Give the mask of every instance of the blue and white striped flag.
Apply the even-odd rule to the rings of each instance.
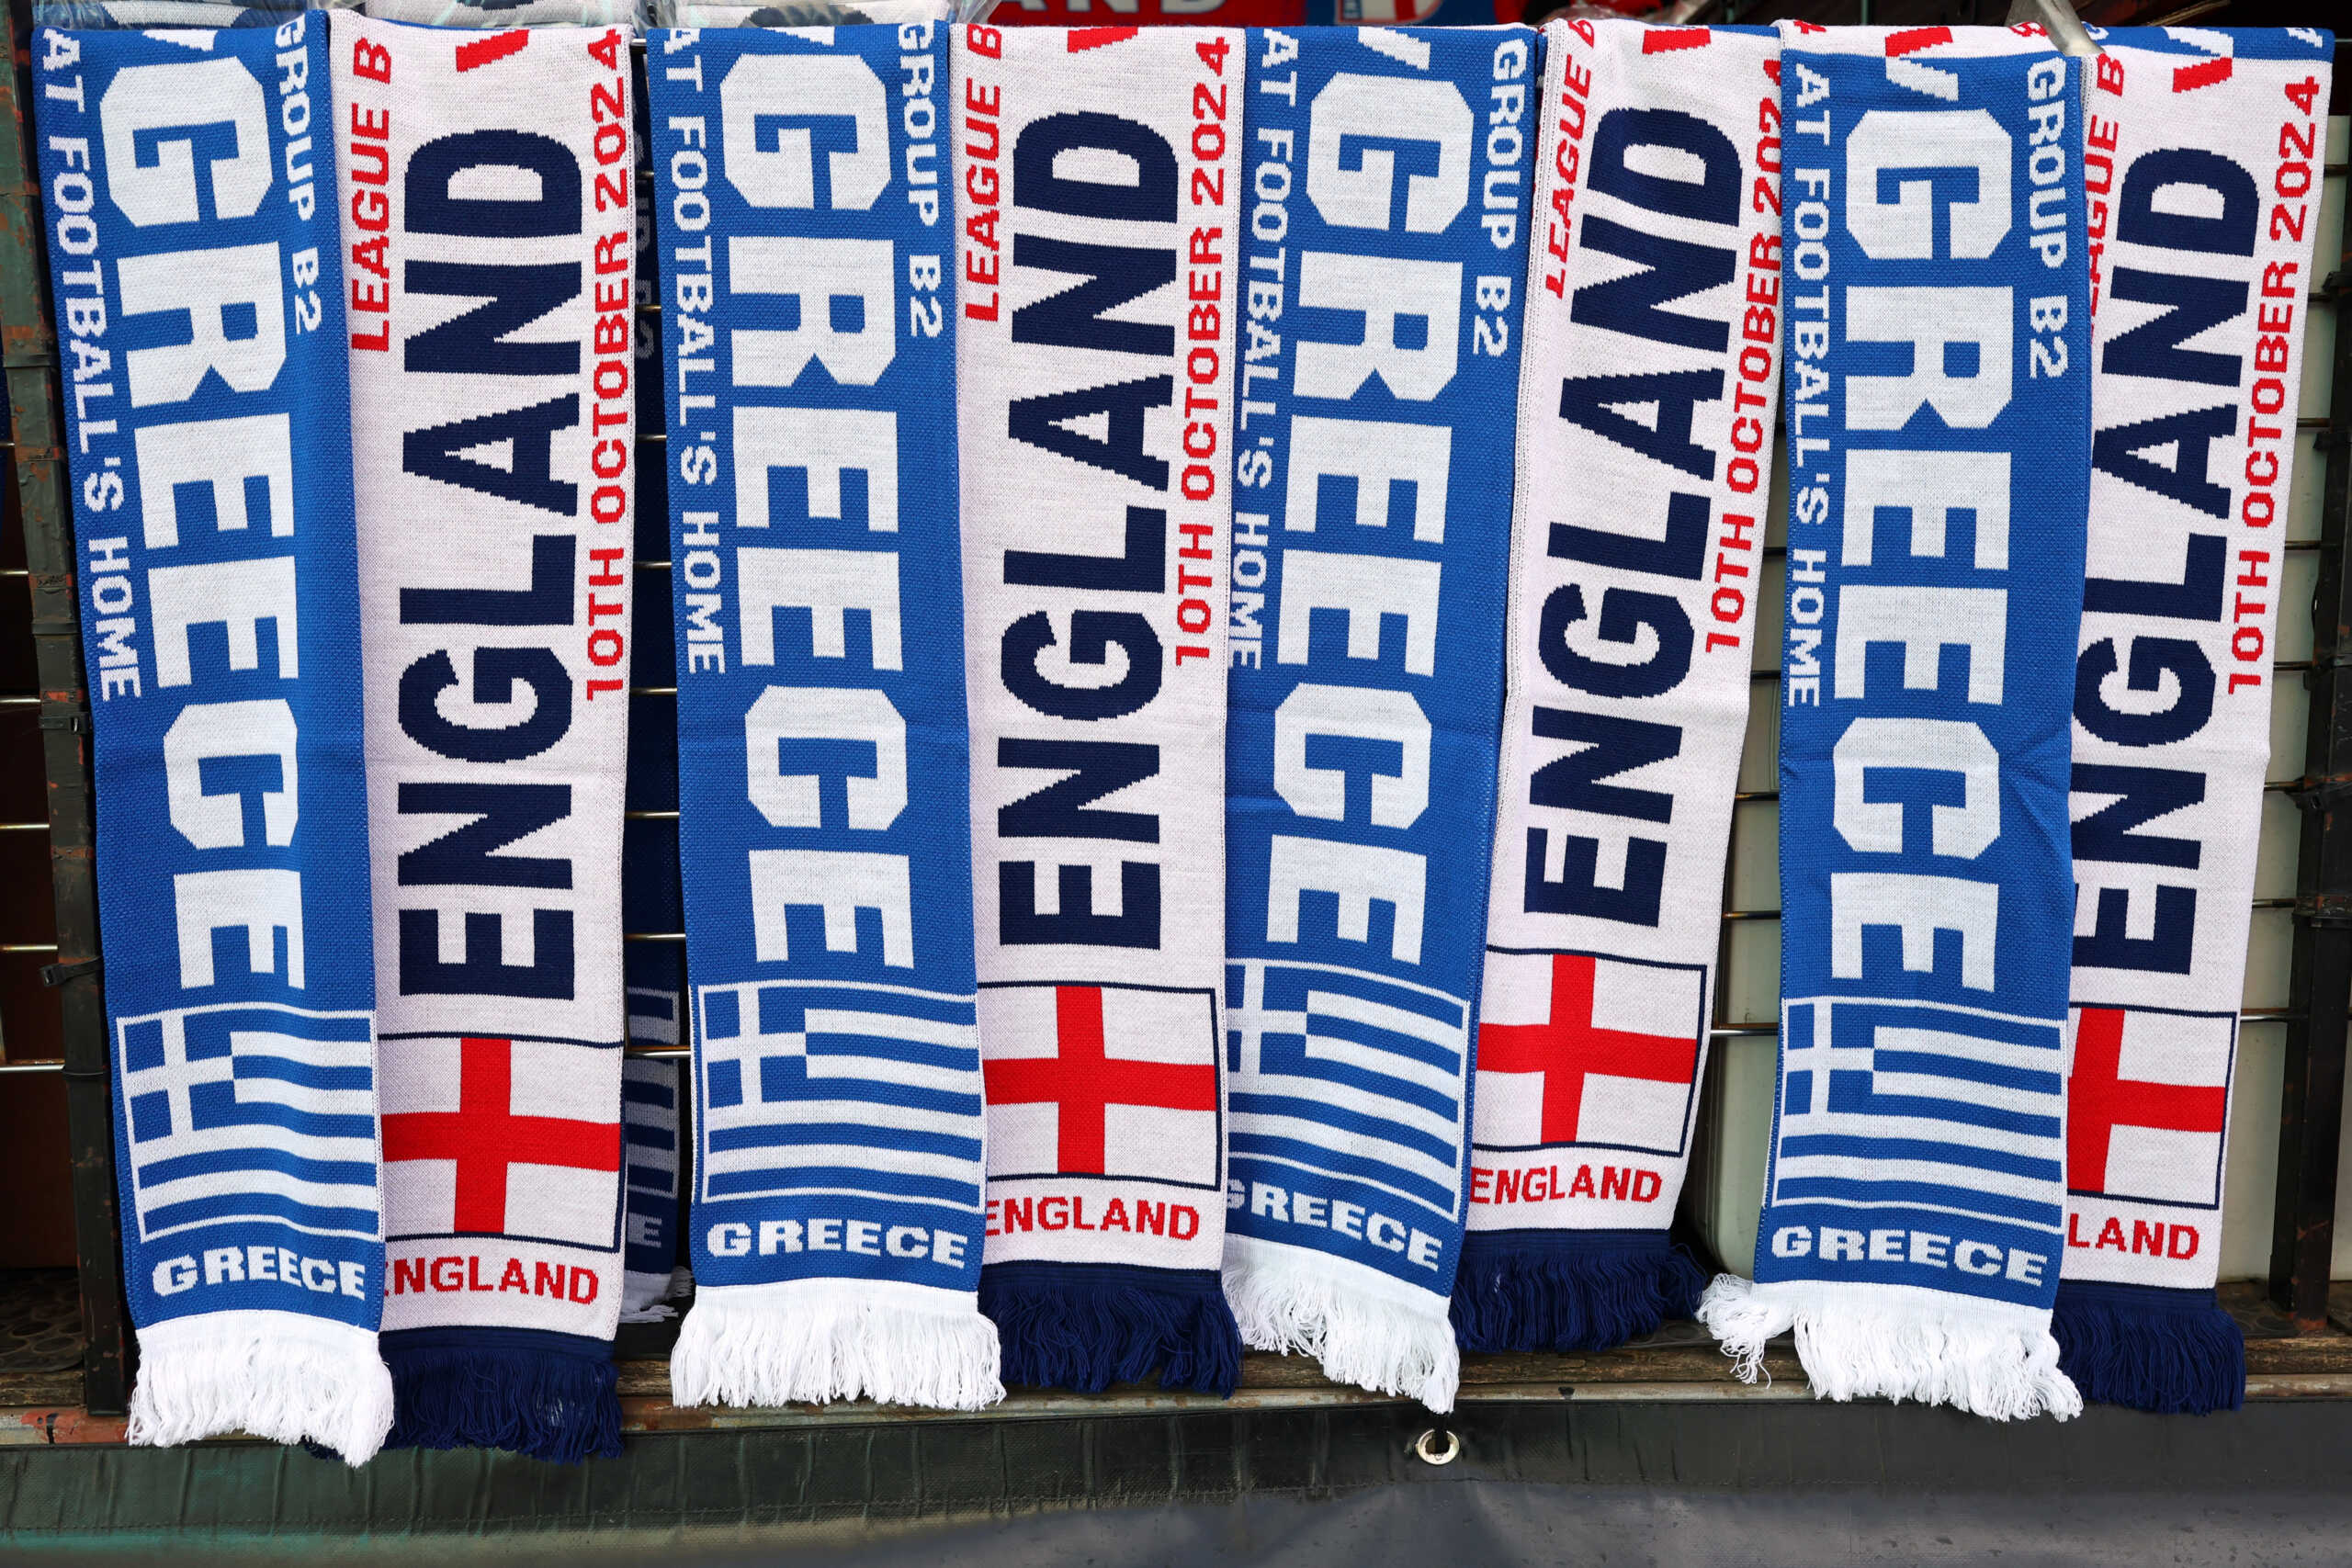
[[[2085,558],[2090,361],[2080,70],[2030,29],[1820,29],[1783,23],[1781,107],[1791,492],[1781,696],[1782,1028],[1778,1115],[1752,1282],[1724,1277],[1700,1313],[1752,1378],[1770,1336],[1790,1329],[1818,1393],[1923,1399],[2003,1418],[2080,1411],[2049,1327],[2061,1254],[2068,963],[2074,902],[2066,814],[2072,670]]]

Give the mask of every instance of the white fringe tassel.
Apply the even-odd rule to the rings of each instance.
[[[880,1404],[978,1411],[1004,1398],[998,1330],[967,1294],[960,1297],[960,1309],[910,1303],[869,1283],[851,1291],[832,1282],[808,1281],[796,1285],[701,1288],[684,1318],[671,1359],[672,1395],[679,1405],[769,1406],[865,1398]]]
[[[271,1310],[206,1314],[170,1321],[137,1332],[141,1362],[129,1410],[128,1440],[138,1445],[173,1446],[236,1431],[288,1444],[309,1442],[329,1448],[356,1468],[378,1453],[393,1423],[393,1390],[373,1331]]]
[[[1436,1414],[1452,1410],[1459,1381],[1459,1353],[1444,1299],[1430,1296],[1435,1313],[1416,1309],[1416,1303],[1368,1286],[1369,1270],[1351,1269],[1332,1258],[1308,1258],[1291,1248],[1248,1245],[1230,1239],[1223,1286],[1244,1343],[1253,1348],[1315,1355],[1329,1380],[1417,1400]]]
[[[1855,1293],[1826,1294],[1782,1285],[1759,1289],[1753,1281],[1728,1274],[1716,1277],[1698,1308],[1697,1318],[1715,1335],[1743,1382],[1756,1382],[1768,1339],[1792,1327],[1798,1356],[1816,1396],[1841,1401],[1873,1396],[1949,1404],[1984,1417],[2007,1421],[2048,1414],[2063,1421],[2083,1412],[2083,1397],[2059,1366],[2059,1347],[2046,1325],[2037,1331],[1959,1307],[1948,1309],[1898,1297],[1879,1300]]]

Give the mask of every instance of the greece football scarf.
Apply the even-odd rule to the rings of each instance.
[[[987,1234],[981,1303],[1001,1330],[1005,1381],[1095,1390],[1159,1370],[1163,1385],[1228,1391],[1238,1377],[1239,1343],[1217,1279],[1225,1244],[1223,1101],[1216,998],[1225,953],[1223,757],[1226,729],[1225,598],[1245,39],[1232,29],[1001,29],[974,25],[955,29],[958,387],[981,1043],[988,1104]]]
[[[1464,1347],[1478,1350],[1604,1348],[1694,1311],[1706,1278],[1666,1235],[1684,1177],[1712,1009],[1725,847],[1746,721],[1779,362],[1781,288],[1778,216],[1753,191],[1777,186],[1778,35],[1770,28],[1667,28],[1604,19],[1549,26],[1541,95],[1521,420],[1522,458],[1512,570],[1509,679],[1479,1033],[1469,1227],[1453,1311]]]
[[[983,1118],[974,977],[955,428],[952,216],[944,193],[945,31],[922,23],[907,29],[658,31],[648,45],[667,341],[686,911],[696,1075],[693,1255],[697,1291],[671,1361],[677,1402],[767,1404],[845,1398],[968,1409],[1000,1399],[997,1330],[978,1311]]]
[[[2091,68],[2085,164],[2095,287],[2088,577],[2074,691],[2074,1045],[2067,1095],[2067,1227],[2055,1325],[2064,1367],[2087,1398],[2164,1411],[2234,1409],[2244,1397],[2244,1344],[2233,1320],[2214,1303],[2228,1112],[2270,728],[2272,636],[2279,591],[2333,40],[2319,31],[2116,30]]]
[[[616,1451],[618,1415],[609,1347],[620,1305],[621,850],[631,571],[631,126],[628,41],[620,29],[438,32],[338,13],[333,17],[343,197],[353,226],[345,255],[363,589],[390,1254],[386,1347],[401,1401],[395,1442],[503,1447],[551,1460]]]
[[[1790,1329],[1817,1394],[1921,1399],[2000,1418],[2080,1411],[2049,1327],[2062,1248],[2066,954],[2072,903],[2066,827],[2068,659],[2081,617],[2090,374],[2079,66],[2032,37],[2000,29],[1817,29],[1784,23],[1781,107],[1791,495],[1781,726],[1781,1045],[1775,1133],[1752,1282],[1724,1276],[1700,1313],[1752,1379],[1770,1336]]]
[[[296,16],[273,31],[37,33],[40,160],[74,492],[85,660],[94,708],[98,842],[125,1276],[141,1357],[128,1433],[134,1443],[174,1444],[232,1431],[325,1445],[357,1465],[378,1450],[392,1420],[391,1383],[378,1352],[383,1251],[378,1168],[373,964],[364,898],[368,838],[356,660],[359,624],[340,300],[320,272],[337,252],[337,218],[324,148],[329,55],[323,19]]]
[[[1466,1151],[1498,748],[1528,199],[1541,66],[1539,37],[1521,29],[1310,28],[1249,35],[1247,325],[1237,446],[1228,826],[1232,1187],[1227,1288],[1248,1344],[1317,1354],[1327,1376],[1450,1408],[1459,1371],[1448,1313],[1469,1194]]]

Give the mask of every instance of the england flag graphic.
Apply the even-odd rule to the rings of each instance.
[[[1217,1182],[1218,1100],[1212,999],[1207,992],[1096,985],[1011,985],[981,988],[990,1178],[1057,1174],[1125,1177],[1207,1188]]]
[[[1499,1150],[1565,1145],[1592,1145],[1681,1156],[1695,1096],[1699,1042],[1706,1022],[1705,967],[1627,961],[1574,953],[1490,953],[1478,1039],[1474,1146]]]

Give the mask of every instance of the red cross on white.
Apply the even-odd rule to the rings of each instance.
[[[1198,1165],[1182,1150],[1150,1148],[1148,1139],[1120,1140],[1113,1132],[1122,1111],[1197,1113],[1197,1124],[1177,1137],[1202,1139],[1213,1178],[1218,1085],[1205,996],[1082,986],[1011,987],[983,993],[986,1099],[991,1111],[989,1168],[1027,1173],[1176,1175],[1167,1165]],[[1039,1107],[1053,1123],[1050,1149],[1031,1134],[1035,1122],[1001,1122],[998,1112]],[[1134,1119],[1137,1126],[1184,1127],[1185,1123],[1147,1114]],[[1036,1052],[1050,1030],[1051,1055]]]
[[[1601,961],[1589,954],[1500,955],[1489,971],[1489,997],[1500,1002],[1494,969],[1503,963],[1548,966],[1548,1011],[1540,1022],[1481,1022],[1476,1066],[1482,1075],[1520,1075],[1540,1080],[1540,1115],[1536,1141],[1545,1145],[1603,1141],[1671,1148],[1679,1143],[1683,1096],[1672,1096],[1672,1116],[1641,1116],[1639,1126],[1621,1125],[1627,1118],[1595,1115],[1594,1078],[1688,1087],[1695,1074],[1698,1043],[1692,1032],[1665,1033],[1607,1026],[1598,1021],[1596,992]],[[1696,976],[1670,970],[1642,970],[1628,978],[1631,985],[1672,994],[1696,991]],[[1481,1082],[1478,1094],[1525,1095],[1531,1086]],[[1495,1122],[1481,1112],[1479,1142],[1505,1142],[1489,1132]]]
[[[388,1112],[381,1117],[384,1156],[387,1163],[449,1160],[454,1166],[454,1206],[447,1230],[458,1233],[508,1234],[514,1174],[523,1166],[618,1175],[622,1139],[617,1103],[611,1122],[515,1113],[515,1041],[466,1036],[459,1043],[460,1086],[458,1110]],[[582,1227],[535,1208],[531,1213],[513,1213],[516,1229],[542,1235],[566,1235]],[[423,1229],[419,1215],[394,1215],[399,1229]],[[547,1053],[579,1048],[548,1046]]]
[[[2210,1189],[2226,1111],[2227,1089],[2221,1081],[2203,1084],[2167,1082],[2121,1076],[2127,1014],[2120,1009],[2084,1008],[2078,1012],[2072,1067],[2067,1089],[2066,1187],[2080,1193],[2112,1193],[2116,1189],[2111,1161],[2118,1127],[2212,1135],[2216,1141],[2215,1159],[2192,1176],[2196,1186]],[[2196,1060],[2212,1055],[2191,1038],[2182,1040],[2196,1066],[2216,1066],[2222,1076],[2227,1072],[2226,1025],[2222,1024],[2222,1056],[2218,1064]],[[2155,1030],[2174,1021],[2171,1015],[2141,1014],[2133,1027]],[[2124,1196],[2173,1197],[2175,1192],[2127,1191]],[[2198,1032],[2213,1033],[2213,1020],[2185,1021],[2210,1027]]]

